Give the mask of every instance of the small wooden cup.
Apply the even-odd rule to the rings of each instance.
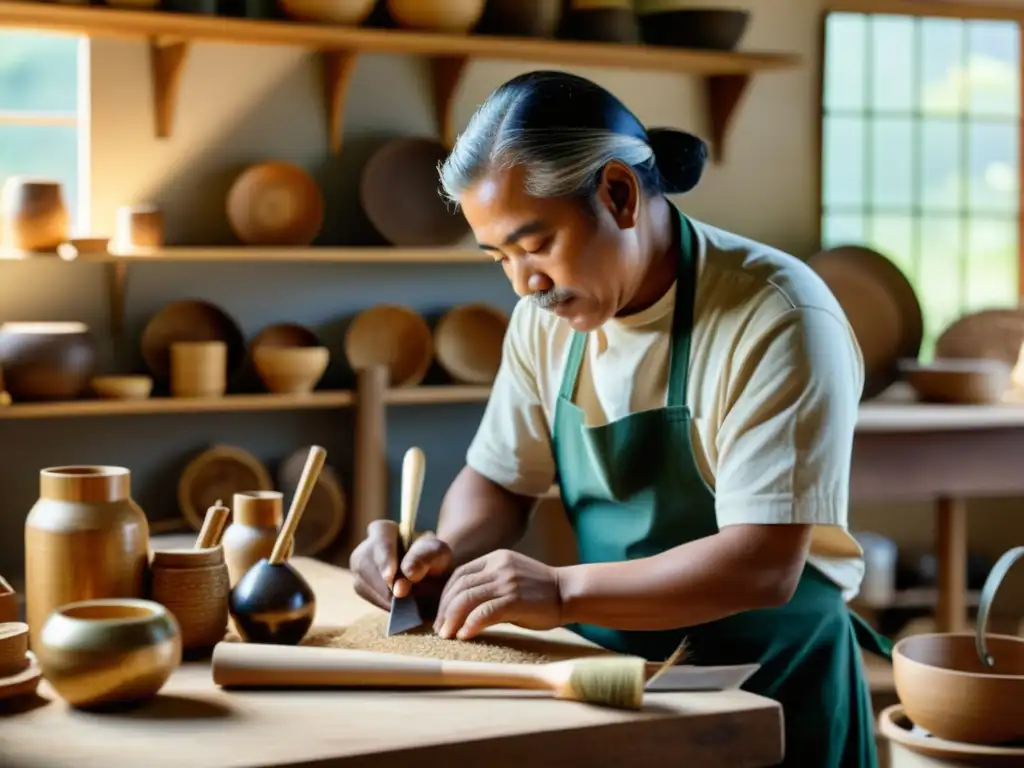
[[[133,250],[161,248],[164,243],[164,215],[162,210],[154,205],[141,205],[139,206],[122,206],[117,210],[115,229],[115,249],[119,252],[128,252]]]
[[[216,341],[204,342],[176,342],[170,345],[171,367],[171,379],[170,386],[172,397],[216,397],[225,395],[227,382],[228,348],[226,342]]]
[[[228,600],[230,592],[229,576],[222,545],[204,549],[171,549],[154,551],[151,565],[151,599],[165,606],[174,616],[180,625],[183,652],[191,656],[205,655],[225,636],[228,625]]]

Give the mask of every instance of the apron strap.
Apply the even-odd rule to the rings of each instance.
[[[571,402],[574,394],[578,374],[586,347],[587,335],[574,331],[560,387],[559,397]]]
[[[676,294],[673,318],[669,378],[667,396],[667,407],[686,406],[697,275],[697,262],[696,253],[698,245],[695,231],[681,212],[673,207],[677,215],[674,224],[675,236],[679,246],[677,265]]]

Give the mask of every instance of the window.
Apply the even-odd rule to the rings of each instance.
[[[898,265],[914,286],[926,320],[923,354],[929,357],[937,335],[962,313],[990,307],[1019,303],[1020,203],[1020,27],[1017,22],[835,12],[826,18],[823,89],[821,233],[824,247],[856,242],[878,250]]]
[[[0,186],[9,175],[26,175],[53,179],[61,182],[74,229],[88,230],[87,215],[86,175],[82,170],[88,153],[80,149],[80,140],[85,134],[84,106],[79,92],[85,68],[80,61],[88,54],[84,42],[74,37],[0,29]]]

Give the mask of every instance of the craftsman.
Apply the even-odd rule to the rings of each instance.
[[[512,314],[493,391],[463,468],[444,498],[436,533],[424,535],[396,562],[397,527],[391,522],[375,522],[350,561],[360,595],[382,608],[425,578],[444,584],[434,628],[444,637],[470,638],[501,621],[540,630],[564,626],[609,649],[664,660],[686,636],[690,663],[706,665],[762,664],[744,688],[782,702],[788,764],[828,768],[877,766],[872,709],[859,647],[887,656],[889,646],[847,608],[863,577],[862,551],[847,529],[851,453],[863,377],[862,356],[844,314],[825,284],[802,261],[767,246],[694,220],[680,212],[665,195],[689,192],[701,177],[707,154],[702,140],[678,130],[649,130],[613,95],[585,79],[556,71],[519,75],[496,90],[477,111],[441,169],[442,190],[460,206],[483,251],[500,264],[520,299]],[[554,568],[511,550],[523,533],[533,504],[556,481],[576,539],[580,565]]]

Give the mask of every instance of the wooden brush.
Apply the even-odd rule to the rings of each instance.
[[[591,657],[541,664],[509,664],[486,662],[450,661],[305,646],[276,646],[221,642],[214,648],[212,670],[214,683],[225,688],[324,687],[435,688],[483,688],[547,690],[557,698],[622,709],[636,710],[642,707],[646,677],[646,661],[639,657],[616,655]]]

